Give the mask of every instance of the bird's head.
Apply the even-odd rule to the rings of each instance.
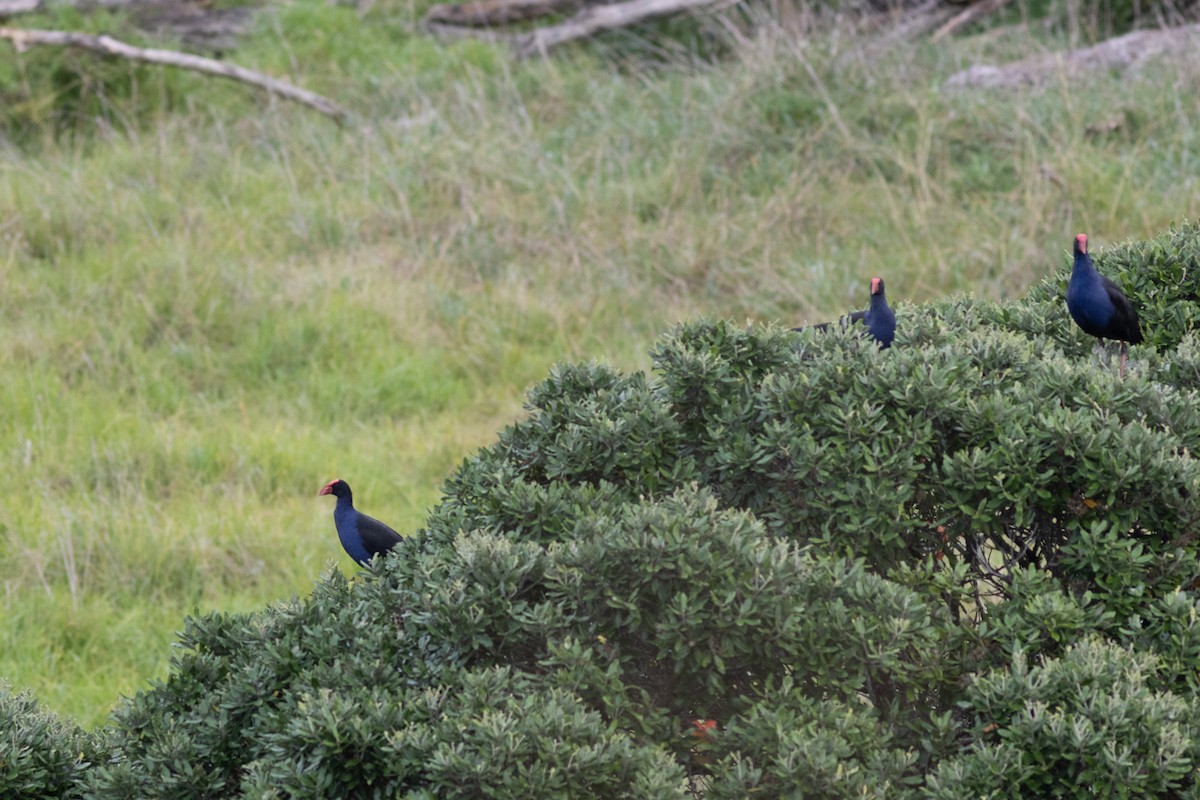
[[[873,296],[884,294],[884,280],[880,277],[872,277],[870,284],[870,294]]]
[[[1087,246],[1087,235],[1082,233],[1076,235],[1074,245],[1074,251],[1076,255],[1082,254],[1086,255],[1088,251]]]
[[[331,495],[337,497],[341,497],[350,495],[350,487],[346,482],[340,479],[334,479],[321,488],[317,496]]]

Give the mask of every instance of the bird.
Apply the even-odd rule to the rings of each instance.
[[[332,495],[338,499],[333,513],[336,528],[340,542],[347,553],[361,566],[366,567],[374,556],[388,552],[403,539],[398,533],[385,524],[354,509],[351,488],[344,480],[334,479],[321,488],[317,496]]]
[[[1112,339],[1121,341],[1120,376],[1124,375],[1128,344],[1140,344],[1143,340],[1136,311],[1127,297],[1115,283],[1097,271],[1088,252],[1087,235],[1080,233],[1074,239],[1074,266],[1066,292],[1066,303],[1071,316],[1083,331],[1100,339]]]
[[[872,277],[870,283],[871,300],[868,309],[854,312],[840,319],[840,324],[844,326],[862,322],[868,331],[876,341],[882,350],[890,347],[894,339],[896,319],[895,314],[886,301],[884,281],[881,277]],[[818,330],[826,330],[832,323],[827,322],[810,326]],[[804,329],[801,327],[792,329],[798,331]]]

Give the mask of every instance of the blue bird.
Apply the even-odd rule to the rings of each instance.
[[[1102,340],[1106,338],[1121,341],[1120,376],[1124,375],[1128,344],[1140,344],[1143,340],[1136,311],[1126,296],[1114,282],[1097,271],[1087,250],[1087,235],[1077,234],[1074,244],[1074,268],[1067,288],[1066,303],[1071,316],[1083,331]]]
[[[853,312],[840,320],[840,324],[844,326],[862,322],[882,350],[890,347],[894,339],[896,321],[894,312],[887,303],[883,278],[873,277],[870,283],[871,300],[867,310]],[[826,330],[832,323],[827,322],[811,326],[818,330]],[[793,328],[798,331],[804,328]]]
[[[388,552],[397,544],[402,541],[402,537],[387,525],[354,509],[351,488],[346,482],[340,479],[335,479],[327,484],[319,491],[318,496],[333,494],[338,499],[333,514],[339,539],[345,551],[361,566],[367,567],[373,557]]]

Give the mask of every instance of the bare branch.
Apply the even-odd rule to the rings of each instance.
[[[142,0],[54,0],[53,4],[45,0],[0,0],[0,19],[21,14],[45,11],[50,7],[93,8],[112,9],[136,4]]]
[[[1012,0],[982,0],[970,5],[939,27],[932,35],[930,41],[935,42],[978,20],[999,10],[1008,4]]]
[[[523,33],[505,33],[475,26],[503,21],[498,15],[488,18],[487,14],[529,14],[531,18],[538,9],[548,13],[577,5],[577,0],[515,0],[511,2],[491,2],[469,3],[466,11],[454,11],[452,6],[435,6],[426,17],[425,28],[432,33],[445,38],[471,37],[489,41],[509,42],[517,58],[525,58],[546,53],[557,46],[605,31],[625,27],[649,19],[707,6],[715,6],[730,0],[631,0],[612,4],[586,7],[563,22]],[[457,24],[446,24],[446,19],[454,19]]]
[[[0,0],[0,18],[4,18],[25,13],[31,13],[42,8],[42,0]]]
[[[627,2],[588,7],[561,23],[532,31],[518,36],[514,44],[517,57],[522,58],[545,54],[551,49],[571,41],[591,36],[601,32],[620,28],[649,19],[716,4],[723,0],[628,0]]]
[[[437,23],[448,25],[479,27],[509,24],[552,14],[578,10],[581,0],[475,0],[474,2],[437,4],[431,7],[425,15],[424,21],[427,26]]]
[[[896,22],[875,40],[881,43],[905,42],[910,41],[922,35],[927,31],[941,25],[946,19],[954,14],[952,8],[948,8],[939,0],[926,0],[919,5],[905,11],[902,17],[899,12],[888,15],[880,15],[880,19],[885,19],[889,22]]]
[[[944,84],[948,87],[993,87],[1010,88],[1042,84],[1061,70],[1076,71],[1131,68],[1137,66],[1151,58],[1168,54],[1194,52],[1200,48],[1200,23],[1173,29],[1136,31],[1101,43],[1091,47],[1063,54],[1054,54],[1026,59],[999,67],[979,65],[951,76]]]
[[[175,67],[226,78],[258,87],[270,93],[308,106],[340,122],[350,116],[348,111],[325,97],[255,71],[217,60],[176,51],[135,47],[104,35],[94,35],[72,32],[0,28],[0,39],[8,39],[19,53],[36,45],[74,47],[131,60]]]
[[[517,38],[517,34],[485,28],[479,28],[463,25],[447,24],[426,19],[423,26],[426,31],[442,39],[451,40],[470,38],[487,42],[502,43],[513,45]]]

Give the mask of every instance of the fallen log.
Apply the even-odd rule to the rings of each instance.
[[[960,29],[977,21],[1005,7],[1012,0],[982,0],[979,2],[973,3],[940,26],[931,36],[930,41],[935,42],[956,32]]]
[[[508,43],[518,59],[547,54],[549,50],[571,41],[589,37],[601,32],[626,27],[647,20],[688,10],[727,3],[730,0],[629,0],[605,5],[588,6],[562,22],[522,33],[508,33],[475,26],[482,24],[470,16],[484,7],[477,3],[475,12],[452,12],[445,6],[432,17],[427,15],[424,25],[426,30],[440,37],[450,39],[470,37],[488,41]],[[562,8],[569,2],[575,4],[574,0],[517,0],[513,3],[491,3],[490,8],[533,9],[543,7]],[[456,17],[466,20],[457,24],[447,24],[442,21],[446,16]]]
[[[42,7],[42,0],[0,0],[0,18],[3,18],[25,13],[31,13],[38,10]]]
[[[0,19],[18,15],[47,10],[52,7],[78,7],[111,9],[134,5],[145,0],[54,0],[53,4],[45,0],[0,0]]]
[[[281,80],[229,63],[176,51],[135,47],[107,36],[70,32],[26,29],[0,28],[0,39],[8,39],[19,54],[32,46],[52,46],[73,47],[136,61],[171,66],[229,79],[257,87],[269,93],[310,107],[341,122],[349,117],[349,112],[329,99]]]
[[[554,14],[578,10],[582,0],[478,0],[474,2],[437,4],[429,9],[424,18],[425,25],[453,25],[471,27],[483,27],[512,24]]]
[[[217,8],[210,2],[192,2],[188,0],[0,0],[0,20],[23,14],[45,11],[51,8],[76,8],[87,11],[98,9],[108,10],[129,8],[131,18],[138,28],[161,37],[165,35],[178,40],[185,45],[217,51],[234,48],[238,36],[249,26],[254,9],[248,6]]]
[[[726,0],[629,0],[621,3],[587,7],[561,23],[533,30],[515,37],[513,46],[516,57],[521,59],[546,54],[549,50],[571,41],[589,37],[601,32],[622,28],[650,19],[719,4]]]
[[[1135,68],[1153,58],[1166,55],[1200,52],[1200,23],[1169,29],[1136,31],[1084,49],[1029,58],[999,66],[977,65],[947,78],[944,85],[951,88],[1013,88],[1039,85],[1048,81],[1061,72],[1074,73],[1107,69],[1124,69]]]
[[[925,1],[902,12],[877,13],[875,27],[883,32],[870,41],[872,45],[889,46],[899,43],[908,43],[922,36],[929,31],[940,27],[956,13],[953,7],[943,5],[942,0],[923,0]]]

